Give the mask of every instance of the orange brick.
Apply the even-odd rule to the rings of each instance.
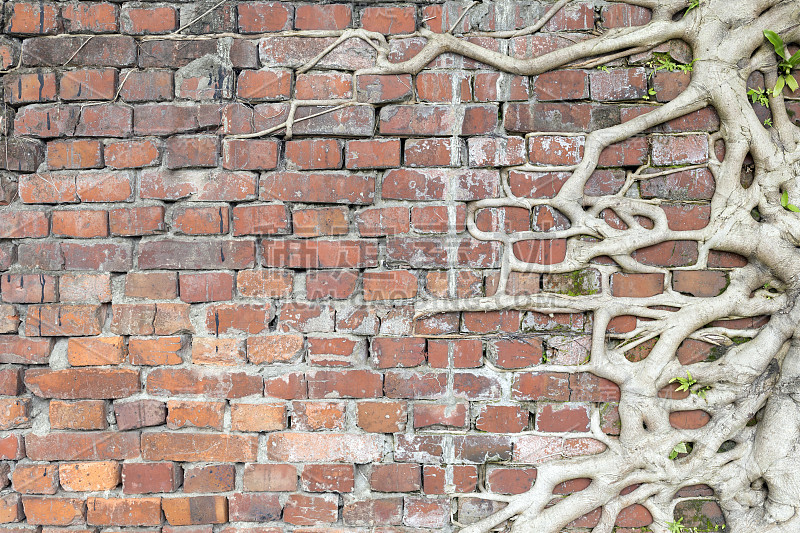
[[[124,341],[123,337],[118,336],[114,337],[104,337],[70,338],[68,341],[68,348],[67,352],[69,364],[75,366],[117,365],[123,362]]]
[[[91,525],[114,526],[148,526],[161,524],[161,498],[102,498],[90,497],[87,501],[87,523]]]
[[[87,400],[72,402],[68,402],[57,400],[51,400],[49,407],[50,428],[55,429],[65,429],[88,430],[104,429],[108,427],[106,416],[106,410],[105,401],[99,400]]]
[[[59,464],[59,480],[63,489],[72,492],[86,492],[111,490],[115,488],[121,483],[120,470],[120,463],[113,461],[99,461],[97,462],[63,463]]]
[[[13,486],[14,490],[21,494],[45,494],[52,495],[57,491],[58,485],[58,465],[52,464],[18,464],[14,470],[12,478]]]
[[[232,403],[231,406],[231,430],[235,431],[254,432],[263,432],[280,430],[286,427],[285,405],[276,403],[258,404]]]

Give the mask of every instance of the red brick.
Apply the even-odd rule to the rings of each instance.
[[[306,294],[308,299],[313,300],[328,298],[342,299],[349,298],[356,290],[358,279],[358,273],[354,271],[342,270],[336,270],[332,271],[311,271],[306,274]]]
[[[2,300],[11,303],[37,303],[52,302],[56,300],[56,296],[55,292],[57,279],[52,276],[41,274],[5,274],[0,279],[0,285],[2,293]]]
[[[108,104],[85,106],[81,113],[80,120],[76,127],[75,134],[80,136],[95,137],[125,137],[130,135],[132,130],[133,112],[128,105]]]
[[[27,496],[22,498],[22,505],[24,509],[24,515],[30,525],[47,525],[64,526],[84,523],[86,514],[86,503],[83,499],[77,498],[47,497]]]
[[[400,154],[401,148],[399,139],[376,139],[372,140],[354,140],[346,142],[346,159],[345,166],[349,169],[374,168],[391,168],[400,166]]]
[[[60,29],[59,10],[57,4],[47,3],[39,3],[19,1],[5,5],[6,19],[5,31],[14,34],[37,34],[41,35],[58,33]]]
[[[83,238],[104,237],[108,236],[108,224],[106,212],[97,210],[77,210],[73,211],[53,211],[52,216],[52,235],[77,238]]]
[[[81,173],[76,177],[77,194],[81,201],[86,202],[121,202],[130,199],[132,194],[131,175],[127,173],[121,173],[100,171],[99,173]]]
[[[235,431],[254,432],[266,432],[280,430],[286,428],[286,421],[285,408],[283,404],[272,403],[262,404],[254,404],[236,403],[231,405],[231,429]]]
[[[292,214],[294,234],[300,237],[316,237],[328,235],[342,235],[348,233],[349,221],[348,223],[349,214],[347,208],[321,208],[319,209],[295,209]]]
[[[167,418],[166,420],[168,429],[177,429],[185,427],[210,428],[222,430],[225,407],[225,402],[188,401],[170,400],[167,403]]]
[[[237,290],[240,295],[246,297],[279,297],[286,296],[291,293],[293,282],[293,276],[290,271],[270,270],[246,270],[237,272]]]
[[[98,302],[105,303],[110,302],[112,297],[111,290],[111,278],[110,274],[97,273],[66,273],[61,275],[59,282],[59,295],[62,302],[89,302],[93,303]]]
[[[173,273],[149,272],[129,272],[125,278],[125,296],[133,298],[160,299],[171,299],[177,297],[177,275]]]
[[[147,70],[141,71],[134,70],[130,71],[124,71],[120,76],[120,98],[128,102],[142,102],[171,100],[174,94],[173,85],[173,74],[171,71],[157,70]]]
[[[384,395],[389,398],[432,399],[441,398],[445,393],[447,386],[447,373],[430,373],[424,374],[411,371],[394,371],[385,373],[384,391]]]
[[[648,297],[663,293],[663,274],[632,274],[614,273],[611,278],[612,292],[614,296],[623,297]]]
[[[105,491],[114,489],[121,483],[120,470],[120,464],[115,461],[98,461],[94,462],[68,463],[59,463],[59,482],[64,489],[71,492]]]
[[[160,153],[159,146],[153,140],[134,140],[130,141],[124,141],[110,142],[105,145],[104,152],[104,158],[106,166],[113,168],[139,168],[158,164],[160,157]]]
[[[68,339],[68,347],[67,352],[68,360],[71,366],[119,365],[123,362],[124,340],[122,337],[91,337],[89,338],[72,338]]]
[[[412,80],[411,75],[361,75],[357,77],[357,98],[359,102],[363,102],[376,104],[381,103],[393,102],[405,100],[412,95]]]
[[[264,254],[264,265],[270,267],[307,268],[368,268],[377,266],[377,243],[365,240],[317,240],[313,241],[297,240],[270,240],[264,239],[262,243]]]
[[[5,76],[4,82],[4,97],[5,101],[13,105],[29,103],[46,102],[56,100],[56,74],[52,72],[39,71],[34,73],[16,74],[9,74]]]
[[[99,168],[103,166],[102,147],[101,142],[94,140],[61,140],[49,142],[47,146],[47,163],[50,170],[69,169]]]
[[[350,526],[363,526],[370,527],[379,525],[384,526],[398,525],[402,524],[402,510],[403,502],[402,498],[381,498],[377,499],[358,500],[346,503],[342,510],[344,523]],[[384,528],[391,532],[391,528]]]
[[[438,72],[422,72],[416,76],[416,90],[418,98],[422,101],[434,102],[469,101],[472,99],[470,82],[470,76],[462,73]]]
[[[173,216],[172,227],[175,232],[190,235],[224,234],[228,232],[228,222],[229,218],[227,206],[221,207],[198,207],[178,206],[173,211]]]
[[[23,386],[21,369],[17,368],[5,368],[0,371],[0,395],[13,396],[18,396],[23,389]]]
[[[356,220],[358,227],[359,234],[364,237],[375,237],[408,232],[410,228],[409,221],[409,209],[406,207],[388,207],[382,208],[367,209],[356,214]]]
[[[58,488],[58,465],[42,464],[19,464],[14,468],[12,479],[13,485],[13,489],[20,494],[46,494],[50,495],[55,494]]]
[[[540,404],[537,409],[536,420],[536,429],[545,432],[584,432],[589,430],[589,412],[587,406],[579,404]]]
[[[52,339],[33,339],[25,338],[9,335],[0,335],[0,363],[7,363],[31,365],[47,364],[52,346]]]
[[[443,105],[409,105],[405,106],[389,105],[380,109],[380,134],[385,135],[418,136],[446,136],[459,133],[461,125],[452,107]]]
[[[124,6],[120,18],[122,32],[135,35],[154,34],[161,34],[168,33],[178,28],[178,12],[176,8],[170,6],[133,8]]]
[[[180,485],[182,477],[182,470],[180,466],[170,462],[154,463],[123,463],[122,468],[123,494],[140,494],[170,492],[176,491]]]
[[[207,493],[226,492],[234,490],[235,470],[235,465],[209,465],[205,466],[196,466],[184,468],[184,483],[183,488],[184,492],[197,493]]]
[[[183,361],[178,353],[183,347],[183,342],[181,337],[160,337],[156,339],[144,339],[130,338],[128,346],[129,361],[133,365],[146,365],[150,366],[173,365],[179,364]]]
[[[190,497],[163,498],[161,502],[167,523],[172,526],[183,526],[199,524],[220,524],[228,522],[228,503],[226,497],[222,496],[188,496]]]
[[[409,34],[414,32],[416,28],[416,11],[414,6],[397,7],[387,6],[379,7],[368,7],[363,10],[361,16],[361,26],[367,30],[378,32],[386,35],[391,34]]]
[[[380,460],[383,454],[383,438],[376,435],[362,435],[335,433],[284,433],[272,433],[267,439],[267,453],[270,460],[277,461],[300,462],[333,462],[366,463]]]
[[[297,488],[297,472],[296,467],[291,465],[271,464],[251,464],[245,466],[243,473],[243,487],[245,491],[252,492],[260,492],[264,491],[271,492],[285,492],[289,491],[294,492]]]
[[[352,75],[348,73],[336,72],[315,72],[298,74],[295,83],[295,97],[300,100],[351,99],[353,89],[352,82]]]
[[[252,462],[256,460],[258,444],[257,437],[251,436],[205,433],[151,433],[143,434],[141,445],[143,458],[152,461],[167,460],[180,461],[225,462]]]
[[[147,389],[151,394],[163,396],[184,395],[203,395],[213,398],[239,398],[254,395],[261,395],[263,388],[263,381],[260,376],[250,375],[240,372],[208,372],[198,369],[155,369],[148,374]]]
[[[244,70],[239,73],[237,81],[237,96],[242,99],[256,101],[283,100],[288,99],[291,95],[292,72],[287,70]]]
[[[656,135],[651,138],[652,148],[652,159],[654,165],[667,165],[696,164],[705,162],[708,158],[708,142],[707,135],[698,135],[676,136]]]
[[[278,494],[247,494],[237,493],[229,497],[229,519],[232,521],[265,522],[278,521],[281,517],[282,506]]]
[[[342,147],[339,141],[332,139],[310,139],[306,140],[287,141],[285,155],[287,162],[287,168],[303,170],[336,169],[341,168],[343,163],[342,154]]]
[[[704,426],[710,422],[711,416],[706,412],[702,410],[691,410],[687,411],[676,411],[669,414],[670,425],[675,428],[689,430],[698,429]]]
[[[233,232],[235,236],[284,233],[289,232],[289,223],[287,210],[285,206],[280,204],[260,205],[251,205],[234,206],[233,213]]]
[[[416,296],[418,283],[417,278],[413,273],[407,271],[395,270],[396,271],[374,272],[364,272],[363,279],[364,299],[368,301],[375,300],[391,300],[413,298]]]
[[[255,242],[246,240],[228,241],[204,240],[162,240],[143,242],[139,248],[139,268],[148,270],[153,269],[170,269],[175,270],[190,269],[211,270],[232,268],[237,269],[251,268],[255,260]]]
[[[329,4],[327,5],[300,5],[295,10],[295,28],[299,30],[339,30],[347,28],[351,24],[352,12],[351,6],[344,4]]]
[[[529,414],[527,410],[516,406],[487,405],[482,407],[479,412],[476,421],[476,429],[483,431],[501,433],[517,433],[525,430],[528,426],[528,422]]]
[[[308,525],[331,524],[337,521],[338,513],[338,497],[334,495],[314,496],[295,494],[290,496],[284,508],[283,517],[284,522],[296,525]]]
[[[113,99],[116,93],[117,77],[117,69],[84,69],[65,72],[61,77],[60,86],[60,95],[63,100],[109,100]]]
[[[94,399],[121,398],[129,396],[139,391],[139,372],[128,369],[105,369],[83,368],[79,369],[51,370],[47,369],[28,369],[25,374],[25,384],[36,396],[47,398],[74,399]]]
[[[61,14],[66,32],[79,33],[85,32],[98,33],[116,32],[118,28],[117,15],[118,17],[118,9],[115,5],[108,3],[99,3],[79,2],[77,3],[64,5],[61,10]]]
[[[301,485],[303,489],[308,492],[331,492],[344,493],[353,492],[355,483],[354,478],[355,473],[353,465],[321,464],[323,465],[304,465],[301,476]]]
[[[316,399],[345,398],[376,398],[382,396],[382,378],[381,374],[365,370],[349,370],[337,371],[319,370],[307,373],[309,398]]]
[[[210,136],[182,136],[178,137],[172,137],[166,141],[166,166],[171,169],[190,167],[214,167],[218,163],[217,159],[219,151],[219,138]]]
[[[58,460],[84,460],[88,461],[132,459],[139,457],[139,435],[132,433],[104,432],[60,432],[41,436],[30,433],[25,436],[25,447],[28,458],[35,460],[49,461]]]
[[[604,27],[609,28],[640,26],[647,24],[651,19],[651,15],[648,9],[641,7],[622,4],[615,5],[604,7],[601,14]]]
[[[101,400],[88,400],[73,402],[67,402],[52,400],[49,406],[49,411],[50,427],[54,429],[68,429],[85,430],[106,429],[108,425],[106,417],[106,409],[105,402]]]
[[[345,174],[309,174],[276,172],[271,174],[262,175],[261,180],[262,187],[260,195],[261,200],[298,201],[317,203],[370,204],[374,201],[375,185],[375,178],[366,176],[349,176]]]
[[[88,510],[86,520],[89,525],[124,526],[152,526],[161,524],[161,498],[107,498],[89,497],[86,503]]]
[[[235,170],[268,170],[276,168],[278,160],[278,153],[279,143],[273,140],[261,139],[227,139],[223,141],[223,154],[222,158],[223,168]]]
[[[53,305],[38,305],[29,307],[25,329],[27,336],[78,336],[99,335],[101,331],[104,317],[104,309],[98,305],[73,305],[55,304]]]
[[[193,363],[197,365],[222,365],[226,366],[242,364],[245,362],[246,355],[244,341],[240,339],[205,337],[193,337],[192,344],[191,358]]]
[[[273,32],[290,29],[293,21],[293,10],[291,6],[282,2],[249,2],[238,9],[238,25],[240,33],[252,33]]]
[[[372,466],[369,480],[371,489],[380,492],[412,492],[420,490],[422,485],[421,472],[420,465],[412,464],[378,464]]]

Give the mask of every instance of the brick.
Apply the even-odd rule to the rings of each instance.
[[[75,130],[76,135],[91,137],[125,137],[131,135],[132,127],[133,111],[127,106],[115,104],[101,104],[99,105],[87,106],[82,110],[80,120]]]
[[[706,135],[671,136],[661,135],[656,135],[651,138],[652,148],[652,157],[654,165],[667,165],[696,164],[705,162],[708,158],[708,140]]]
[[[15,171],[31,172],[36,170],[44,160],[44,148],[41,142],[33,139],[19,138],[11,137],[8,141],[8,150],[4,150],[0,156],[0,168]],[[11,122],[3,120],[5,124]]]
[[[79,238],[83,238],[104,237],[108,236],[108,224],[106,212],[97,210],[85,210],[63,211],[52,211],[52,234],[56,236]]]
[[[601,14],[603,25],[607,28],[614,28],[646,25],[651,19],[651,15],[648,9],[636,6],[621,4],[603,7]]]
[[[1,370],[0,371],[0,395],[11,396],[18,396],[23,390],[23,386],[21,369],[15,368],[6,368]]]
[[[721,294],[727,286],[728,282],[728,278],[724,272],[716,271],[677,271],[673,273],[673,289],[676,291],[690,294],[699,297],[712,297]]]
[[[234,489],[235,469],[235,465],[209,465],[205,466],[196,466],[184,468],[184,483],[183,488],[184,492],[197,493],[211,493],[232,491]]]
[[[178,28],[178,12],[176,8],[170,6],[150,7],[143,7],[137,8],[124,6],[120,15],[120,21],[121,31],[128,34],[138,35],[153,34],[161,34],[168,33]]]
[[[239,73],[237,80],[237,96],[245,100],[258,101],[285,100],[290,98],[291,94],[291,84],[293,75],[291,71],[275,69],[276,70],[244,70]]]
[[[227,206],[192,207],[186,206],[178,206],[173,211],[173,218],[171,226],[175,232],[188,235],[198,235],[221,234],[227,233],[229,228],[229,210]]]
[[[332,402],[296,401],[292,403],[292,428],[297,430],[304,431],[334,430],[343,431],[345,428],[345,410],[346,404],[343,402]]]
[[[529,414],[527,410],[516,406],[486,405],[481,408],[478,413],[475,424],[476,429],[483,431],[497,433],[517,433],[525,430],[528,426],[528,422]]]
[[[362,102],[375,104],[402,101],[411,97],[412,93],[412,79],[410,75],[370,75],[362,74],[357,77],[357,101]]]
[[[169,429],[177,429],[185,427],[209,428],[222,430],[225,407],[225,402],[210,402],[170,400],[166,403],[168,409],[166,422]]]
[[[268,170],[276,168],[278,160],[278,153],[279,143],[273,140],[263,139],[225,139],[223,143],[223,151],[222,160],[223,168],[234,170]]]
[[[123,361],[124,357],[124,339],[121,337],[93,337],[91,338],[72,338],[68,339],[67,357],[70,365],[76,366],[120,365]]]
[[[6,75],[3,83],[4,89],[4,100],[13,105],[52,101],[56,100],[56,76],[54,72],[38,71],[34,73],[14,74]]]
[[[92,243],[86,244],[74,242],[62,242],[61,249],[64,259],[64,265],[67,270],[94,270],[115,272],[126,271],[132,268],[132,243]]]
[[[42,464],[20,464],[15,467],[12,477],[13,489],[20,494],[46,494],[51,495],[56,493],[58,486],[58,465]]]
[[[412,492],[420,490],[422,483],[420,466],[413,464],[379,464],[373,466],[371,471],[369,480],[371,489],[380,492]]]
[[[20,176],[19,181],[19,193],[21,200],[25,203],[69,203],[78,201],[76,182],[76,177],[72,174],[50,174],[46,175],[34,174]]]
[[[434,399],[441,398],[445,393],[447,386],[447,378],[446,373],[430,373],[424,374],[411,371],[393,371],[385,373],[384,395],[389,398],[430,399]]]
[[[37,303],[52,302],[56,300],[56,296],[55,292],[57,279],[52,276],[41,274],[6,274],[0,278],[0,284],[3,301],[11,303]]]
[[[130,272],[125,277],[125,287],[124,292],[126,297],[134,298],[157,299],[174,299],[177,295],[177,274],[169,272]]]
[[[190,167],[213,167],[217,165],[217,155],[219,151],[219,142],[218,138],[209,136],[180,136],[178,137],[172,137],[166,141],[166,167],[172,169]]]
[[[231,405],[231,428],[233,431],[254,432],[267,432],[285,429],[286,425],[285,405],[276,403],[262,404],[235,403]]]
[[[304,465],[301,477],[301,485],[304,490],[308,492],[327,492],[348,493],[354,490],[355,481],[354,479],[355,473],[353,465],[340,465],[336,464],[326,465]]]
[[[154,463],[123,463],[122,468],[123,494],[146,494],[151,493],[174,492],[179,488],[182,475],[182,467],[170,462],[158,462]]]
[[[131,175],[123,172],[112,172],[103,171],[96,173],[80,173],[76,179],[77,194],[81,201],[86,202],[121,202],[129,200],[132,195]]]
[[[110,274],[78,273],[65,273],[60,276],[59,281],[59,295],[62,302],[75,302],[106,303],[111,301],[111,278]]]
[[[363,276],[364,299],[369,301],[372,300],[391,300],[413,298],[417,295],[417,286],[418,282],[416,276],[411,272],[397,270],[399,271],[373,272],[365,272]]]
[[[47,364],[52,347],[52,339],[32,339],[19,337],[10,335],[0,335],[0,363],[10,363],[32,365]]]
[[[297,494],[290,495],[284,508],[283,517],[284,522],[296,525],[308,525],[331,524],[337,521],[338,515],[338,496],[334,495],[312,496]]]
[[[450,514],[450,502],[449,498],[441,498],[435,499],[407,496],[404,499],[404,507],[403,524],[411,527],[415,527],[439,529],[445,528],[449,522]]]
[[[163,460],[184,461],[234,462],[255,462],[258,444],[257,437],[238,435],[203,433],[182,433],[149,433],[142,435],[142,455],[146,460],[155,461]]]
[[[112,33],[118,31],[118,7],[109,3],[100,3],[78,2],[74,4],[64,5],[61,10],[61,15],[65,30],[72,33],[80,33],[84,32],[99,33]]]
[[[282,2],[250,2],[238,8],[238,25],[240,33],[252,33],[273,32],[290,29],[293,22],[293,7]]]
[[[274,270],[244,270],[237,272],[237,290],[241,296],[248,297],[278,297],[287,296],[291,293],[293,281],[293,276],[290,271]]]
[[[39,305],[29,307],[26,324],[26,335],[31,336],[87,336],[100,334],[105,310],[101,306],[89,305],[77,305],[55,304],[53,305]]]
[[[0,437],[0,458],[7,460],[18,460],[25,457],[25,442],[21,434],[7,434],[7,435]]]
[[[165,365],[174,365],[182,363],[182,359],[178,352],[183,348],[183,343],[181,337],[161,337],[154,339],[146,339],[130,338],[128,348],[129,360],[131,364],[136,365],[158,366]]]
[[[452,107],[443,105],[389,105],[381,108],[380,115],[380,134],[385,135],[414,136],[446,136],[460,133],[461,125]]]
[[[262,63],[269,66],[299,67],[322,52],[329,46],[336,42],[336,38],[332,37],[269,36],[261,39],[259,43],[259,55]],[[322,68],[344,70],[356,70],[368,68],[374,65],[376,55],[374,49],[359,39],[352,38],[345,41],[324,58],[319,61],[317,67]]]
[[[375,178],[367,176],[349,176],[345,174],[320,174],[282,173],[264,174],[261,179],[262,186],[260,196],[261,200],[300,201],[311,203],[338,203],[364,205],[373,203],[375,191]]]
[[[120,470],[120,464],[115,461],[98,461],[96,462],[64,463],[58,464],[59,481],[63,489],[72,492],[89,492],[110,490],[114,489],[121,483]]]
[[[313,241],[295,240],[266,240],[262,241],[264,253],[264,265],[270,267],[307,268],[367,268],[377,266],[377,246],[375,242],[363,240],[317,240]]]
[[[310,170],[333,169],[341,168],[343,163],[342,152],[342,146],[337,140],[329,139],[310,139],[308,140],[295,140],[286,142],[285,156],[288,169]]]
[[[361,464],[380,460],[383,454],[383,438],[379,436],[330,433],[276,433],[269,436],[267,440],[267,453],[269,458],[274,461],[301,462],[313,463],[318,462],[344,462]]]
[[[166,230],[166,226],[164,220],[164,213],[165,211],[163,206],[145,206],[141,207],[125,208],[114,209],[110,210],[108,215],[111,234],[117,236],[152,235]]]
[[[27,523],[33,525],[46,525],[65,526],[83,523],[86,515],[86,502],[78,498],[74,498],[26,496],[22,498],[22,505]]]
[[[359,500],[346,503],[342,510],[343,517],[345,524],[353,526],[376,526],[399,525],[402,523],[402,510],[403,502],[402,498],[381,498],[377,499]]]
[[[242,477],[244,490],[250,492],[260,492],[264,491],[271,492],[285,492],[289,491],[294,492],[297,488],[297,479],[298,479],[296,467],[292,465],[272,464],[251,464],[245,465]]]
[[[409,211],[407,207],[388,207],[369,209],[357,213],[355,218],[358,228],[359,234],[364,237],[373,237],[391,235],[408,232],[410,228],[409,215]]]
[[[295,236],[306,237],[316,237],[328,235],[338,235],[347,234],[349,225],[348,218],[349,214],[347,208],[323,208],[319,209],[295,209],[292,214],[292,224]]]
[[[345,166],[349,169],[376,168],[391,168],[400,166],[400,160],[401,144],[399,139],[376,139],[374,140],[355,140],[347,141],[345,150],[346,156]]]
[[[647,82],[645,68],[632,68],[630,69],[614,69],[607,72],[596,70],[589,73],[592,98],[599,101],[616,101],[638,99],[645,95],[647,91]]]
[[[532,373],[520,373],[516,375],[512,387],[512,397],[516,400],[537,400],[548,399],[556,401],[567,401],[570,397],[569,382],[567,374],[546,372]]]
[[[85,37],[75,36],[37,37],[26,39],[23,44],[22,53],[23,64],[31,66],[52,66],[60,68],[65,65],[84,66],[106,66],[115,67],[132,66],[136,59],[136,43],[132,37],[118,35],[97,35],[87,43]]]
[[[65,72],[62,76],[60,82],[60,97],[65,100],[112,100],[116,94],[117,80],[117,69],[84,69]]]
[[[120,76],[120,98],[127,102],[155,102],[173,99],[174,89],[173,73],[171,71],[157,70],[145,70],[141,71],[133,70],[123,71]]]
[[[350,24],[352,16],[352,11],[351,6],[344,4],[331,4],[327,5],[300,5],[295,10],[295,28],[299,30],[341,30],[347,28]]]
[[[163,396],[184,395],[201,395],[213,398],[239,398],[254,395],[261,395],[263,388],[263,379],[259,376],[250,375],[240,372],[209,372],[198,369],[154,369],[148,376],[147,389],[151,394]]]
[[[110,142],[105,145],[103,154],[106,166],[117,169],[130,168],[139,168],[158,164],[160,159],[160,147],[152,140],[133,140],[131,141],[124,141]]]
[[[31,433],[25,436],[25,447],[28,458],[35,460],[50,461],[57,460],[64,461],[85,460],[89,461],[133,459],[139,457],[139,435],[131,433],[101,432],[61,432],[40,436]]]
[[[235,236],[248,235],[276,234],[287,233],[290,228],[287,209],[284,205],[277,204],[261,205],[251,205],[234,206],[233,213],[233,232]]]
[[[281,517],[282,506],[280,502],[279,495],[273,494],[246,494],[238,493],[229,497],[229,517],[231,521],[265,522],[278,521]]]
[[[468,101],[472,99],[470,80],[470,76],[462,73],[438,72],[420,72],[416,78],[416,90],[419,100],[430,102],[451,102]]]
[[[49,232],[49,225],[47,216],[44,212],[38,211],[18,211],[16,212],[7,212],[0,214],[0,238],[28,238],[45,237]]]
[[[14,34],[38,34],[42,35],[58,33],[61,27],[59,16],[59,10],[57,4],[47,3],[38,3],[18,1],[5,5],[5,31]]]
[[[42,398],[76,399],[96,399],[119,398],[130,396],[139,390],[139,372],[127,369],[104,369],[86,368],[84,369],[66,369],[62,370],[34,369],[27,370],[25,374],[25,383],[32,393]]]
[[[235,241],[194,240],[163,240],[145,242],[140,245],[139,268],[144,269],[192,269],[211,270],[231,268],[236,269],[251,268],[254,263],[255,250],[254,241],[241,240]]]
[[[375,31],[384,34],[406,34],[413,33],[416,28],[416,11],[413,6],[395,7],[389,6],[383,7],[368,7],[363,10],[361,16],[361,23],[362,27],[370,31]]]
[[[149,526],[161,524],[161,498],[107,498],[89,497],[86,503],[87,509],[86,521],[90,525],[131,526]]]

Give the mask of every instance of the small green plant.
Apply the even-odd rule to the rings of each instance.
[[[687,378],[677,377],[671,379],[670,383],[678,382],[680,384],[675,391],[689,391],[692,386],[698,382],[692,378],[691,374],[687,370]]]
[[[670,383],[678,382],[679,384],[675,391],[687,391],[700,397],[706,400],[706,393],[711,390],[712,387],[707,385],[694,389],[691,388],[698,382],[691,376],[691,373],[687,371],[687,378],[677,377],[671,379]]]
[[[718,531],[724,531],[726,525],[714,524],[708,524],[704,529],[682,525],[683,517],[674,522],[668,522],[666,523],[669,533],[710,533]]]
[[[700,0],[691,0],[691,1],[684,13],[684,17],[691,11],[699,6],[700,2]]]
[[[672,450],[669,455],[669,459],[672,460],[676,459],[679,454],[684,453],[688,453],[691,451],[692,447],[690,443],[681,442],[676,445]]]
[[[773,125],[772,119],[768,117],[768,118],[765,119],[763,123],[765,127],[772,127]]]
[[[647,94],[642,96],[643,99],[645,100],[649,100],[651,97],[656,95],[656,90],[652,88],[650,88],[647,93]]]
[[[667,526],[670,533],[683,533],[686,531],[687,527],[682,524],[683,516],[674,522],[667,522]]]
[[[798,83],[790,71],[800,64],[800,51],[789,57],[787,52],[785,43],[778,34],[770,30],[764,30],[764,36],[773,46],[777,55],[783,60],[778,63],[778,78],[775,86],[772,91],[773,97],[777,97],[786,85],[792,91],[798,90]]]
[[[670,72],[683,72],[685,73],[692,72],[693,68],[694,60],[687,64],[682,64],[675,61],[666,52],[661,54],[654,54],[653,60],[652,60],[647,64],[654,70],[648,75],[651,77],[660,70],[664,70]]]
[[[608,74],[609,70],[608,67],[604,65],[603,65],[596,67],[596,69]]]
[[[784,191],[781,197],[781,206],[786,209],[792,212],[800,212],[800,208],[788,202],[788,191]]]
[[[752,103],[757,103],[769,108],[769,101],[766,90],[762,88],[756,89],[750,89],[747,94],[749,96]]]

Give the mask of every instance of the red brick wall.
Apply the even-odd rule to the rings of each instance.
[[[492,295],[499,275],[501,246],[474,240],[465,229],[467,202],[502,196],[501,167],[575,164],[582,156],[583,137],[572,135],[627,120],[678,94],[688,75],[662,72],[650,78],[644,62],[602,70],[562,70],[530,78],[500,73],[475,61],[446,54],[416,76],[352,75],[374,62],[374,52],[362,40],[349,40],[307,73],[297,70],[335,39],[288,34],[289,30],[336,30],[361,27],[386,34],[407,34],[424,23],[436,32],[453,24],[463,4],[455,2],[355,3],[228,2],[181,33],[205,38],[183,41],[168,35],[213,5],[10,1],[5,6],[0,52],[3,88],[0,194],[0,521],[8,532],[59,532],[61,526],[165,528],[186,525],[228,524],[227,533],[270,522],[266,531],[390,531],[447,530],[500,508],[499,502],[449,498],[451,492],[520,493],[532,485],[538,464],[561,449],[563,432],[587,432],[590,405],[604,408],[603,431],[618,435],[616,385],[587,373],[529,372],[523,368],[543,362],[575,364],[587,358],[593,316],[528,312],[450,313],[415,320],[415,302]],[[650,160],[657,167],[703,163],[707,157],[707,133],[719,123],[713,111],[705,109],[607,149],[586,191],[595,196],[619,191],[628,171]],[[485,47],[525,58],[564,46],[595,28],[643,24],[650,16],[642,9],[576,1],[533,36],[500,39],[471,37]],[[693,229],[706,225],[714,182],[707,170],[698,169],[641,182],[632,193],[660,200],[671,229]],[[512,274],[510,292],[589,294],[602,289],[598,272],[590,268],[578,274]],[[736,258],[713,253],[707,270],[674,273],[674,290],[713,297],[726,285],[726,268],[740,266]],[[291,99],[356,99],[360,104],[295,123],[291,141],[280,131],[257,138],[232,138],[277,126],[287,118]],[[478,8],[460,24],[462,30],[512,30],[532,23],[545,8],[521,1],[515,14]],[[637,251],[639,262],[678,268],[697,262],[697,243],[677,240]],[[508,186],[520,196],[552,198],[568,175],[511,170]],[[613,295],[641,297],[664,291],[663,274],[618,274],[610,280]],[[531,228],[527,211],[507,207],[481,212],[478,228],[517,231]],[[555,264],[563,258],[565,241],[519,243],[513,253],[521,259]],[[419,52],[421,37],[390,39],[392,62]],[[533,225],[542,230],[564,228],[563,215],[543,207],[534,211]],[[629,529],[648,525],[650,513],[636,505],[623,512],[617,524]],[[603,447],[587,436],[565,442],[566,455],[594,453]],[[612,323],[612,332],[629,331],[633,324],[623,318]],[[599,519],[594,512],[573,525],[588,528]],[[573,480],[560,493],[584,489],[586,480]],[[689,426],[705,423],[700,415],[674,423]],[[300,106],[297,119],[325,110]],[[686,345],[686,358],[708,348]],[[686,496],[709,497],[701,488]]]

